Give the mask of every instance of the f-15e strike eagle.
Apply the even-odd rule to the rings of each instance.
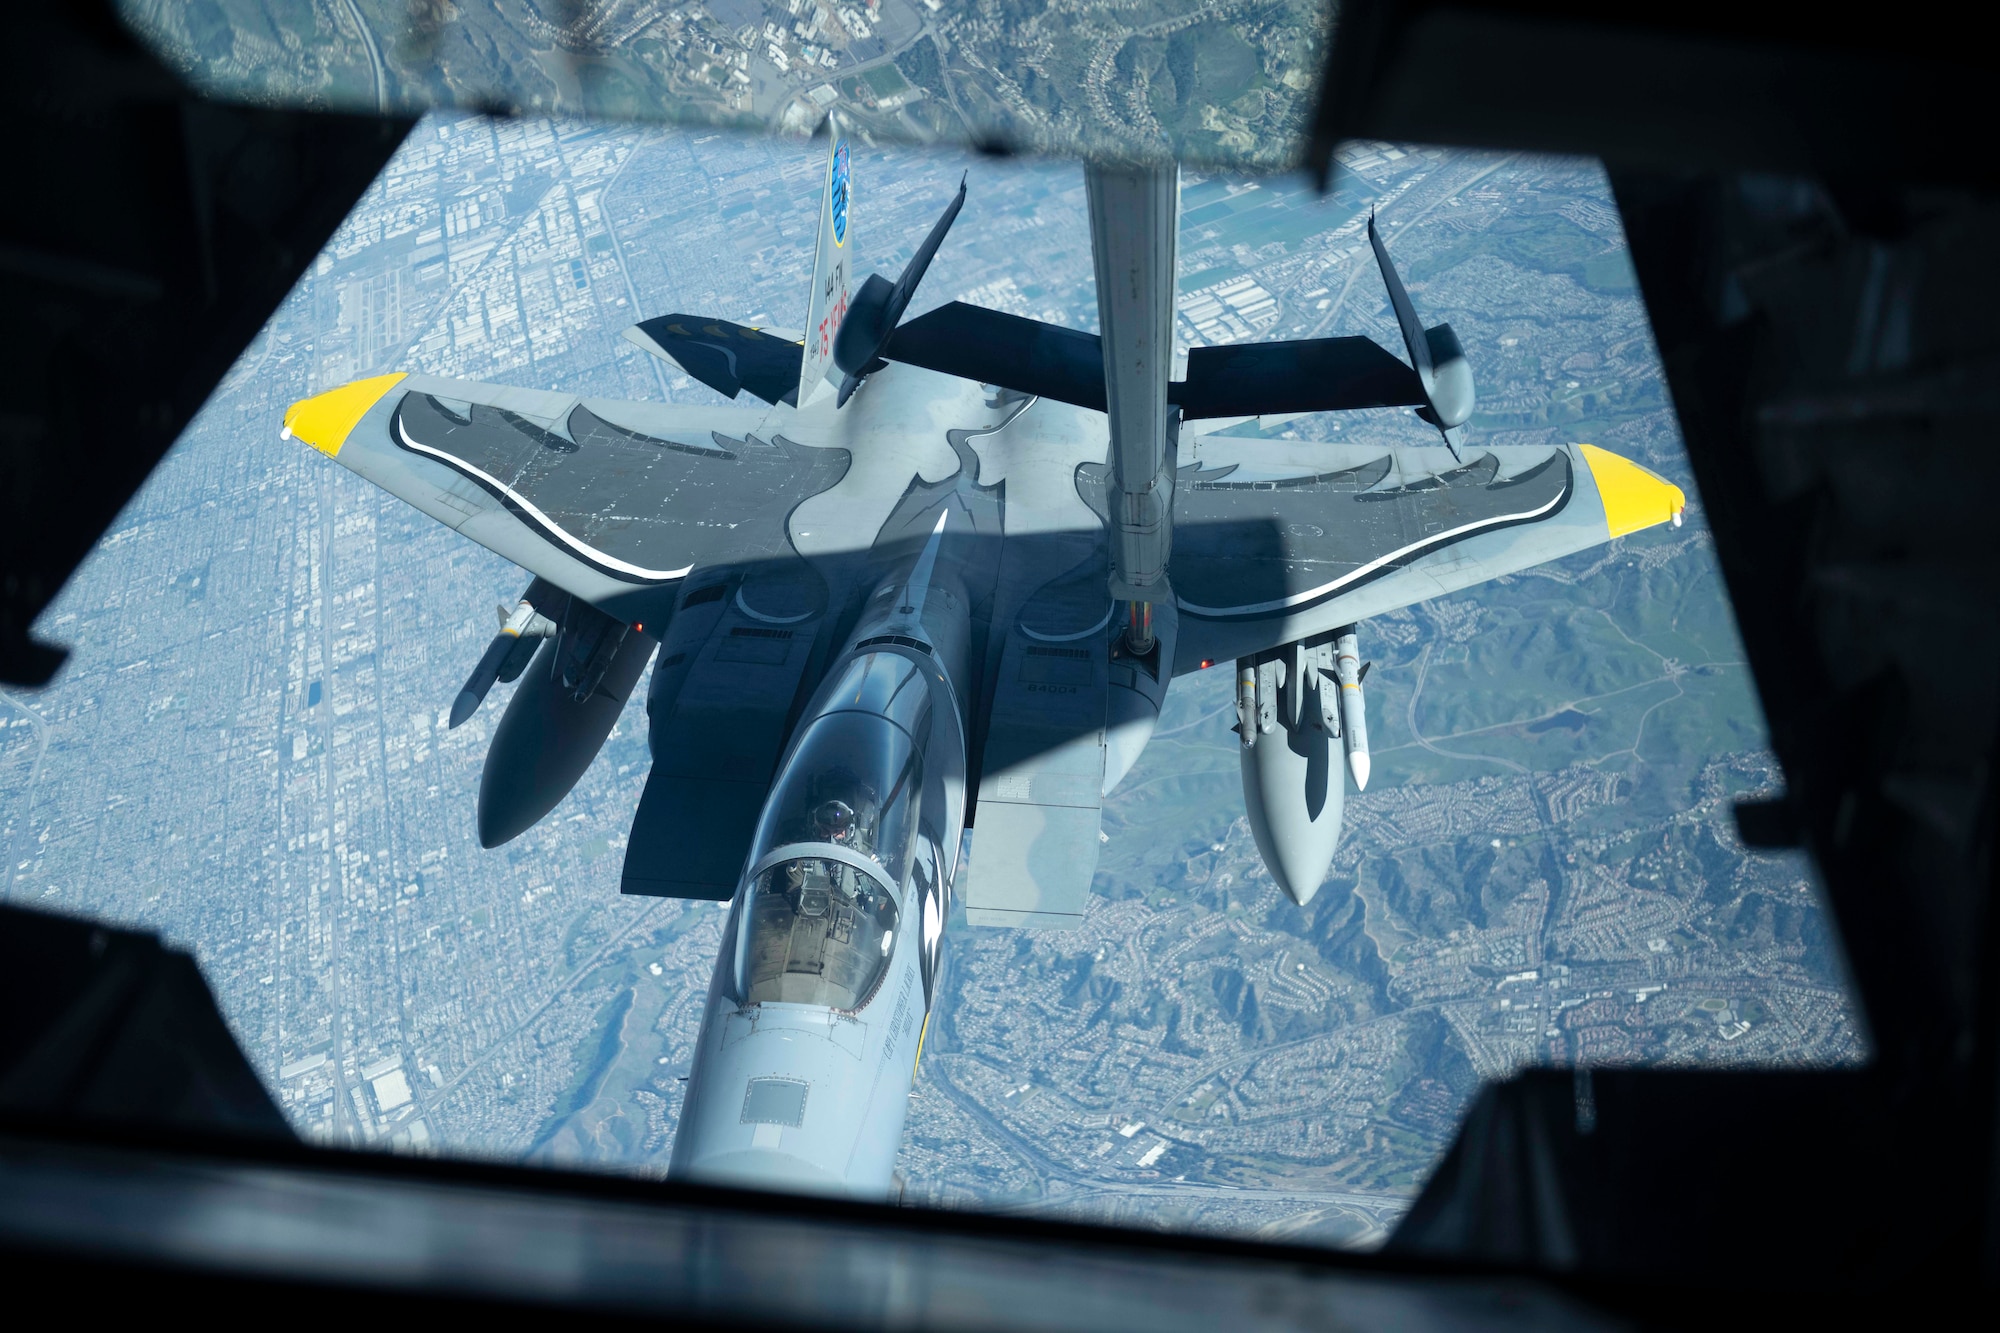
[[[768,1187],[885,1196],[937,980],[940,940],[955,900],[974,924],[1059,927],[1081,921],[1099,848],[1100,805],[1147,744],[1172,677],[1233,658],[1244,796],[1259,852],[1283,891],[1305,904],[1325,877],[1340,829],[1346,775],[1369,776],[1355,623],[1681,516],[1682,492],[1635,464],[1588,445],[1465,449],[1452,435],[1473,409],[1471,370],[1449,325],[1423,328],[1372,224],[1368,230],[1410,361],[1361,336],[1192,349],[1183,380],[1170,378],[1179,177],[1172,169],[1086,171],[1102,336],[953,302],[905,321],[913,292],[966,199],[965,183],[899,278],[854,282],[850,146],[834,129],[803,338],[682,313],[645,320],[625,336],[743,405],[701,407],[609,400],[401,373],[358,381],[294,404],[284,430],[533,574],[451,713],[461,723],[496,681],[521,681],[494,735],[479,788],[478,833],[488,848],[518,836],[557,806],[601,747],[649,661],[651,769],[628,840],[624,892],[731,902],[673,1154],[676,1175]],[[1410,406],[1444,436],[1435,446],[1302,443],[1190,433],[1186,424],[1249,415]],[[977,827],[969,872],[959,859],[966,827]]]

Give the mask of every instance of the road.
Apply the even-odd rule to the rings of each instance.
[[[366,21],[356,0],[344,0],[345,7],[360,34],[369,55],[375,91],[374,103],[377,110],[385,113],[390,110],[388,95],[388,73],[376,38]]]
[[[1042,1212],[1072,1207],[1082,1195],[1154,1196],[1185,1201],[1191,1199],[1252,1199],[1296,1203],[1320,1207],[1335,1206],[1365,1214],[1372,1225],[1381,1229],[1408,1208],[1413,1196],[1294,1190],[1193,1181],[1126,1181],[1080,1173],[1050,1157],[1044,1149],[990,1111],[979,1099],[956,1085],[945,1062],[932,1059],[929,1083],[1022,1157],[1042,1176],[1044,1198],[1009,1206],[1001,1211]],[[1048,1194],[1048,1183],[1058,1180],[1075,1193]],[[1263,1057],[1282,1047],[1251,1053]]]
[[[1664,683],[1673,685],[1676,692],[1643,710],[1633,745],[1614,750],[1589,762],[1599,763],[1623,753],[1636,757],[1646,720],[1659,708],[1686,696],[1678,680],[1689,671],[1748,667],[1745,661],[1713,661],[1687,665],[1662,657],[1662,674],[1619,688],[1566,700],[1537,716],[1428,737],[1422,731],[1417,719],[1419,702],[1424,689],[1431,646],[1427,645],[1419,660],[1417,678],[1406,713],[1407,724],[1414,739],[1408,744],[1373,749],[1376,757],[1418,747],[1442,757],[1500,764],[1524,775],[1530,771],[1514,761],[1492,755],[1462,753],[1441,748],[1437,742],[1506,732],[1556,718],[1569,711],[1584,711],[1585,706]],[[1632,645],[1660,657],[1656,650],[1633,640],[1613,623],[1613,628]]]
[[[1418,662],[1416,682],[1410,697],[1406,717],[1407,724],[1416,744],[1425,750],[1443,757],[1463,760],[1495,763],[1524,776],[1529,775],[1530,770],[1518,762],[1497,756],[1467,754],[1445,750],[1423,735],[1417,716],[1419,703],[1427,676],[1428,662],[1434,647],[1427,643]]]
[[[1449,190],[1440,191],[1432,201],[1408,217],[1395,219],[1400,229],[1412,228],[1452,197],[1462,193],[1490,175],[1515,162],[1519,154],[1510,154],[1488,163]],[[1350,266],[1348,278],[1330,306],[1305,337],[1323,336],[1340,313],[1349,295],[1363,273],[1375,273],[1375,265],[1357,262]],[[1406,185],[1383,202],[1392,204],[1410,186]],[[1382,299],[1386,306],[1386,293]]]
[[[646,316],[628,266],[611,204],[611,196],[618,182],[639,151],[635,149],[624,157],[599,192],[599,208],[627,296],[630,322],[636,323]],[[647,353],[644,358],[650,367],[664,402],[672,402],[672,395],[663,364],[658,357]]]
[[[430,1105],[442,1106],[453,1092],[473,1073],[539,1020],[542,1015],[596,968],[602,960],[617,949],[655,917],[669,899],[654,899],[622,929],[616,932],[578,965],[525,1017],[474,1057],[429,1097]]]

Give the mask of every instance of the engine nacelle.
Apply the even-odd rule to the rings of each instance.
[[[543,640],[497,728],[483,768],[477,806],[477,828],[482,847],[493,848],[515,838],[553,810],[575,785],[605,743],[651,656],[657,641],[572,598],[558,637]]]
[[[1246,811],[1253,836],[1266,867],[1284,892],[1302,906],[1311,900],[1323,881],[1339,841],[1346,780],[1341,751],[1340,693],[1331,634],[1238,661],[1238,705],[1241,770]]]

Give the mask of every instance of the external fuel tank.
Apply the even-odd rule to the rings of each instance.
[[[1287,895],[1302,906],[1316,894],[1331,862],[1341,830],[1346,774],[1340,751],[1338,685],[1328,644],[1296,643],[1238,663],[1240,760],[1245,806],[1253,837],[1268,871]]]
[[[554,809],[575,785],[605,743],[658,643],[646,634],[614,624],[590,641],[566,626],[562,636],[545,640],[525,672],[497,728],[484,763],[477,805],[477,829],[482,847],[494,848],[520,835]]]

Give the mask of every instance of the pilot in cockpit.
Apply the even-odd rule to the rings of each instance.
[[[845,847],[853,847],[857,830],[857,818],[852,806],[836,798],[825,801],[815,808],[813,815],[814,835],[817,840]]]
[[[879,809],[873,791],[858,775],[843,766],[822,773],[812,785],[815,801],[810,808],[810,838],[852,850],[863,855],[872,855]]]

